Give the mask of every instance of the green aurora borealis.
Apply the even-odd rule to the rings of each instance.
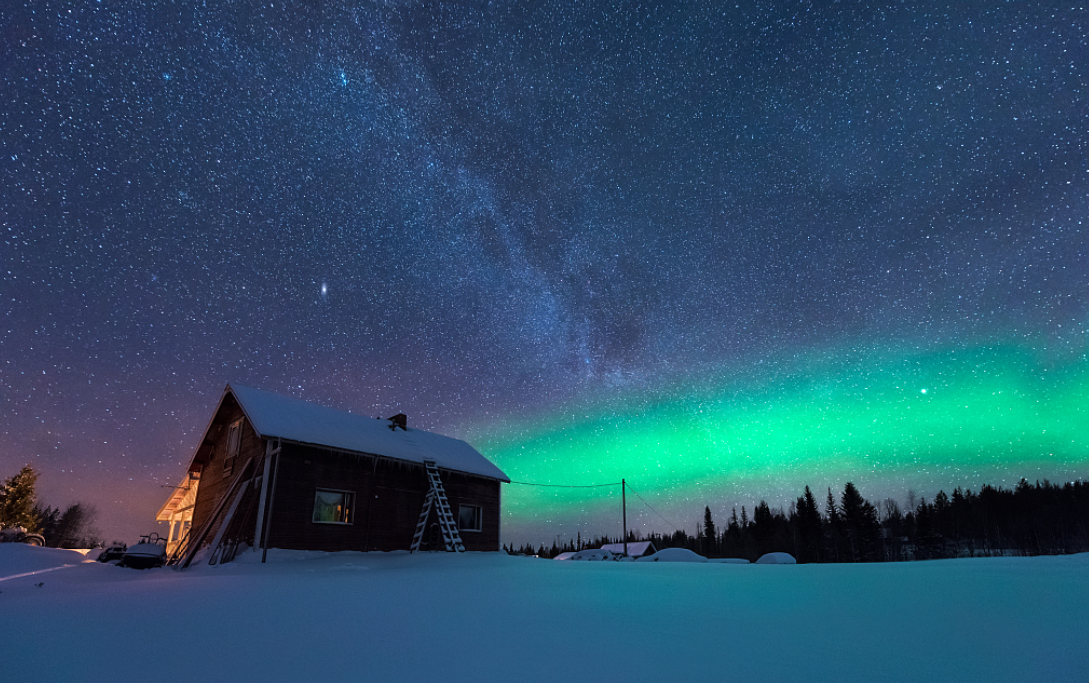
[[[881,357],[842,354],[832,360],[799,359],[758,367],[743,378],[708,375],[683,387],[657,392],[601,397],[581,410],[476,436],[475,443],[516,481],[549,484],[588,484],[627,481],[670,522],[690,529],[706,504],[722,519],[732,506],[751,505],[761,499],[784,507],[809,484],[822,499],[828,486],[837,492],[850,480],[875,503],[889,496],[903,504],[908,489],[930,499],[939,489],[972,488],[985,484],[1012,486],[1020,478],[1061,481],[1085,477],[1089,464],[1089,369],[1084,356],[1065,362],[1044,361],[1025,350],[993,346]],[[512,484],[504,487],[505,535],[573,536],[575,532],[616,534],[620,528],[619,488],[550,488]],[[629,527],[668,533],[672,529],[638,501],[629,497]]]

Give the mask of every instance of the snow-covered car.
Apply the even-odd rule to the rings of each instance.
[[[97,562],[110,563],[119,563],[123,558],[127,549],[127,545],[123,543],[112,545],[104,549],[97,557]]]
[[[637,559],[638,562],[671,562],[694,563],[707,563],[707,558],[685,548],[665,548],[651,555],[645,556]]]
[[[0,543],[11,542],[16,542],[36,546],[45,546],[45,540],[42,535],[33,533],[28,533],[26,528],[21,526],[7,528],[0,530]]]
[[[788,553],[782,552],[772,552],[762,555],[756,562],[756,564],[776,564],[780,565],[787,564],[796,564],[797,562],[795,558]]]
[[[166,561],[166,539],[154,533],[149,535],[141,537],[141,542],[130,547],[125,551],[119,566],[141,569],[153,568],[163,566]]]
[[[627,558],[619,554],[603,549],[584,549],[573,554],[568,559],[574,561],[630,561],[631,558]]]

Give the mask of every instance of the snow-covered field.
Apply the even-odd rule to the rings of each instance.
[[[61,681],[583,681],[1082,681],[1089,680],[1089,556],[976,559],[894,564],[781,566],[679,563],[558,562],[493,554],[270,553],[270,564],[260,565],[251,553],[226,566],[138,571],[90,562],[77,552],[4,544],[0,550],[0,680],[16,682]]]

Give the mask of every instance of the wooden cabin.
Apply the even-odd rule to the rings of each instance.
[[[453,520],[465,551],[498,551],[500,547],[500,483],[511,481],[499,468],[464,441],[409,427],[404,414],[387,419],[370,418],[247,387],[228,384],[192,458],[183,482],[159,512],[159,520],[179,519],[186,512],[186,537],[171,542],[175,563],[186,565],[200,549],[210,548],[210,562],[228,562],[240,547],[333,551],[374,551],[447,549],[451,546],[443,534],[439,505],[432,498],[446,498],[446,522]],[[421,519],[425,504],[432,505],[427,520]]]

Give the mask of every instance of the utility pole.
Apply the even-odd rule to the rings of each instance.
[[[626,481],[622,477],[622,510],[623,542],[624,555],[628,557],[628,550],[626,526]]]

